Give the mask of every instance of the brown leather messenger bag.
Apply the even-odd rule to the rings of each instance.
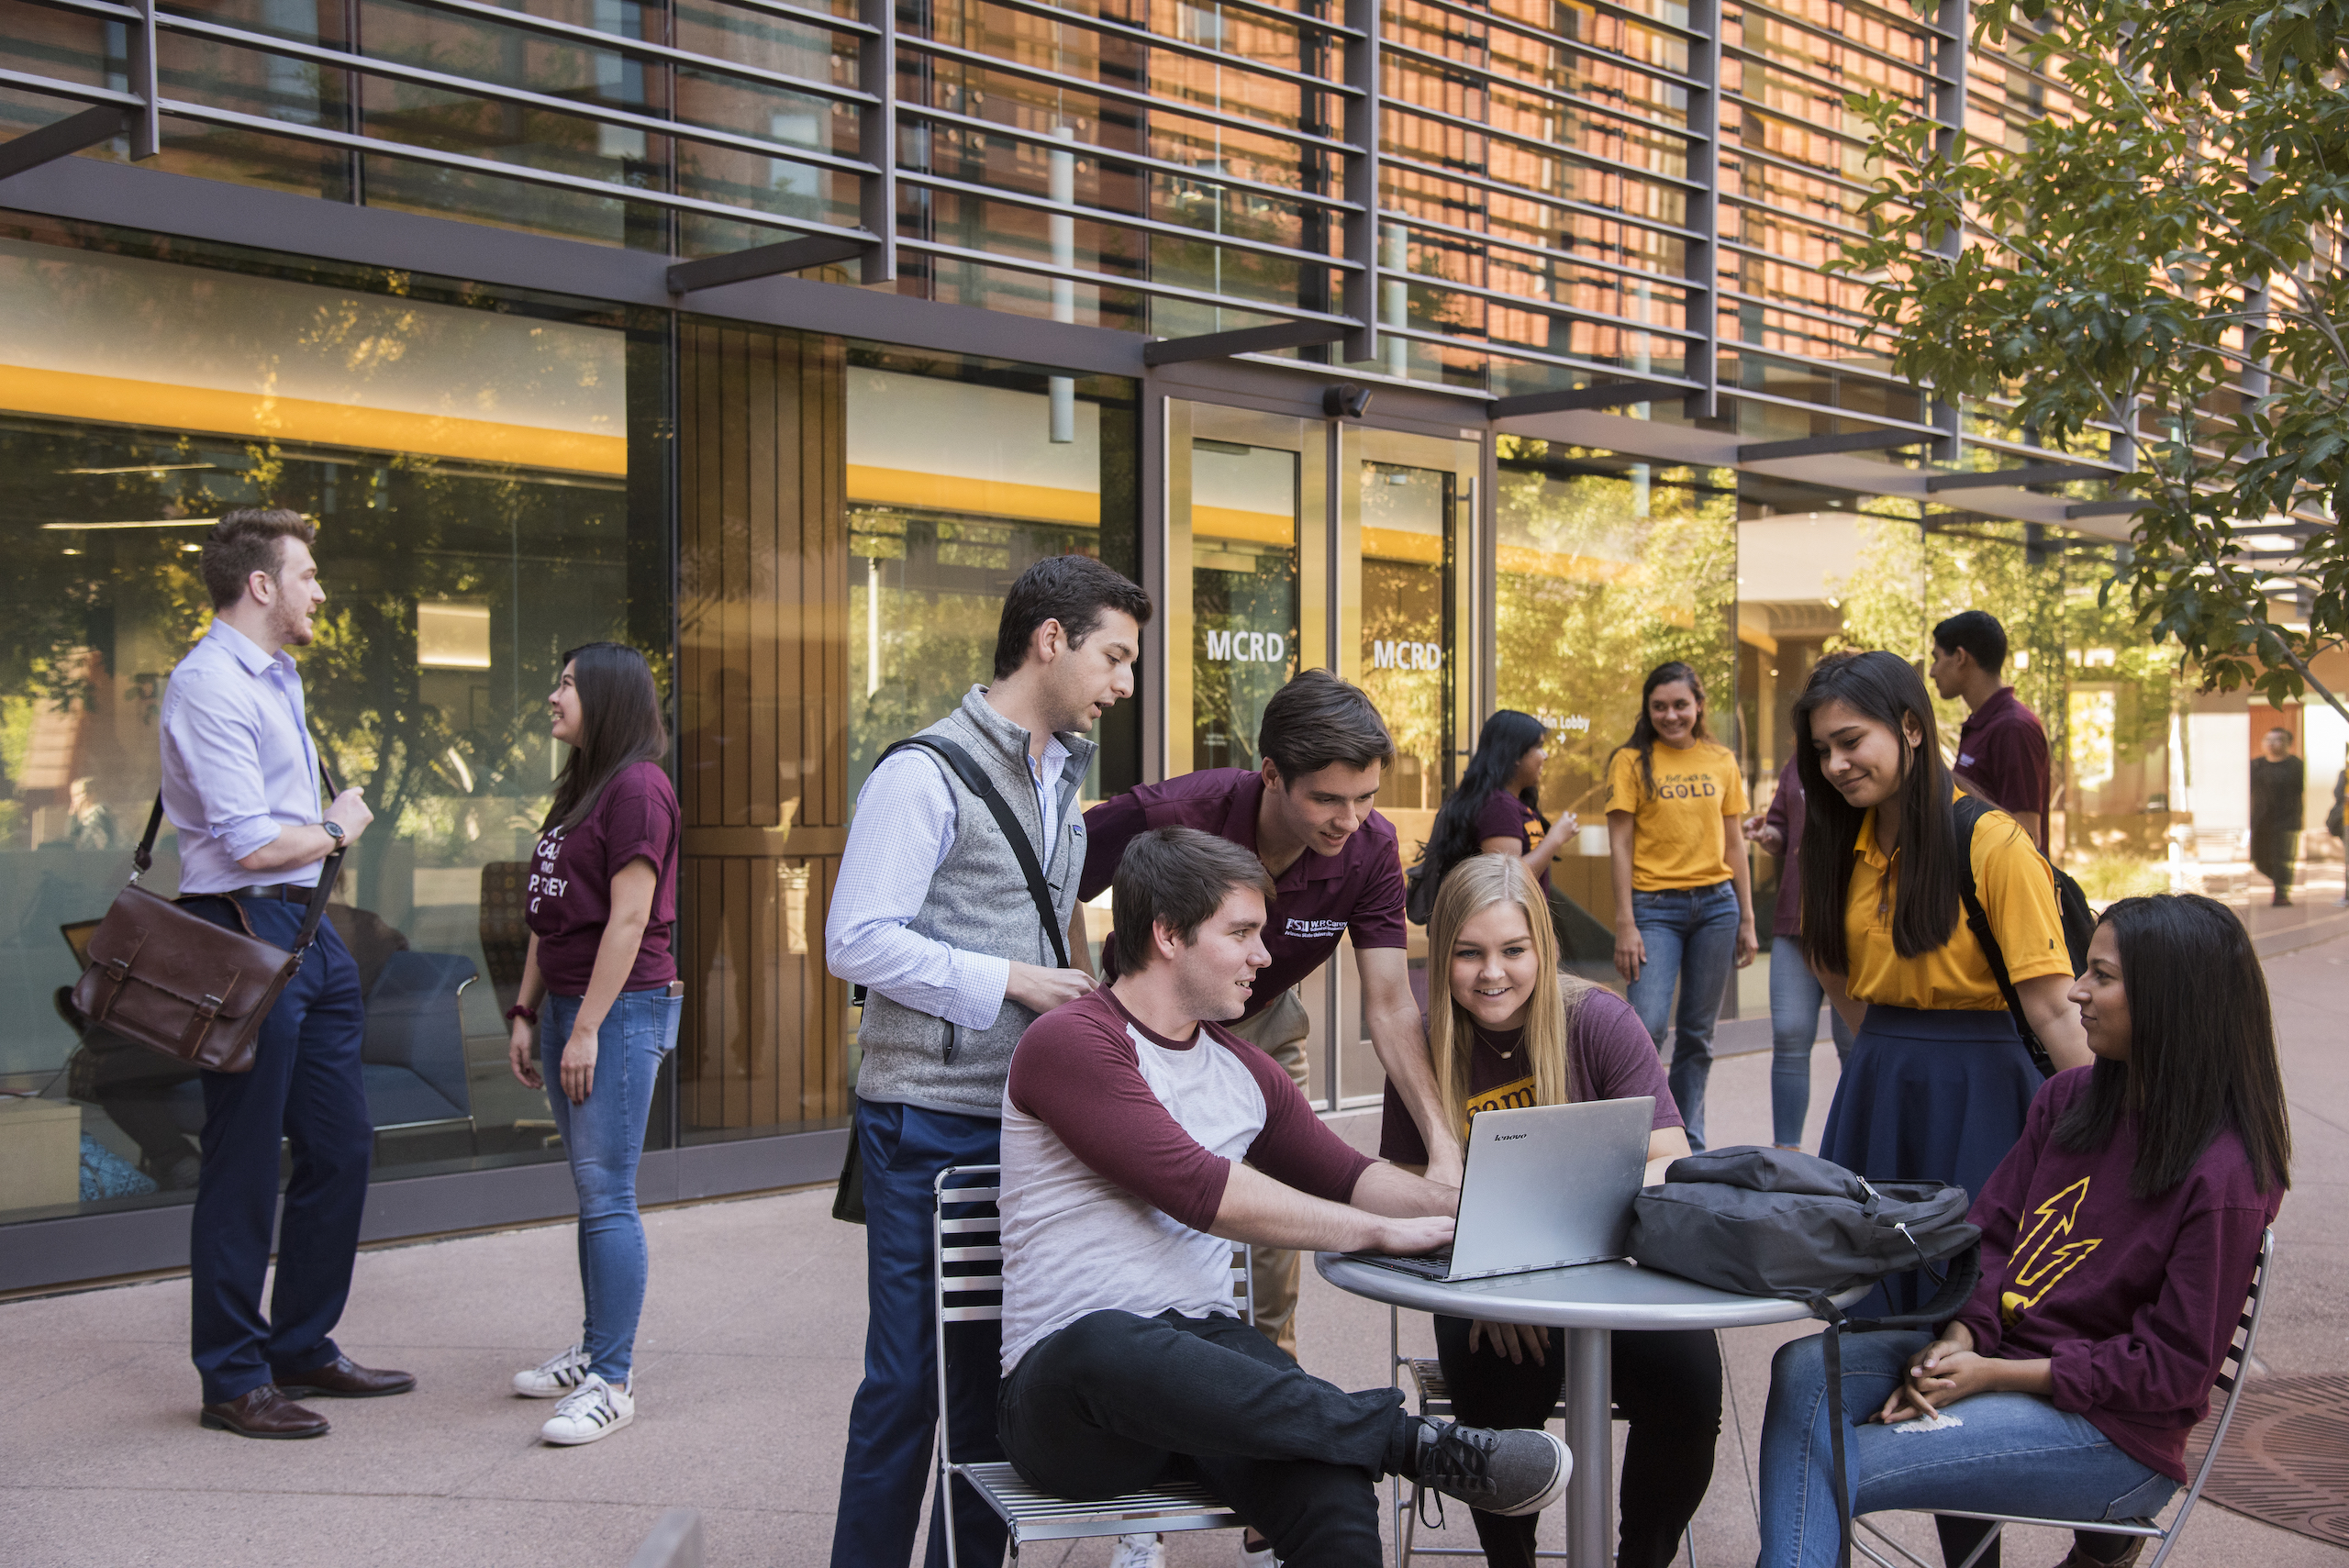
[[[253,936],[240,904],[230,898],[243,930],[226,929],[139,884],[150,867],[163,813],[160,790],[144,833],[133,855],[135,872],[88,940],[88,965],[73,990],[72,1004],[93,1026],[193,1066],[215,1072],[243,1073],[252,1069],[257,1035],[265,1017],[302,962],[326,911],[345,851],[338,848],[325,859],[301,928],[290,951]],[[322,764],[320,772],[330,796],[337,793]]]

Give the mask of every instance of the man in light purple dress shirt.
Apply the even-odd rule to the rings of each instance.
[[[191,1221],[192,1355],[203,1381],[202,1425],[258,1439],[324,1436],[328,1423],[295,1399],[391,1396],[414,1388],[412,1375],[355,1365],[329,1337],[348,1297],[373,1140],[360,1061],[365,1015],[355,964],[330,924],[320,924],[313,945],[262,1023],[250,1073],[201,1074],[206,1107],[200,1177]],[[346,790],[320,813],[318,760],[307,732],[300,678],[286,649],[312,641],[311,616],[324,597],[310,551],[316,528],[294,511],[256,507],[228,513],[205,539],[199,567],[216,612],[212,627],[173,670],[160,715],[163,808],[180,835],[181,896],[194,914],[290,950],[328,855],[359,837],[373,818],[358,790]],[[266,1315],[261,1299],[277,1214],[281,1141],[294,1151],[277,1244],[278,1273]]]

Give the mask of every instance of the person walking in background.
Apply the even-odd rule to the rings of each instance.
[[[551,703],[552,739],[571,749],[531,858],[525,914],[531,933],[517,1005],[507,1009],[510,1070],[528,1087],[545,1090],[576,1189],[578,1255],[584,1307],[583,1333],[573,1345],[511,1380],[518,1395],[562,1399],[540,1434],[551,1445],[588,1444],[629,1426],[634,1416],[632,1353],[650,1265],[635,1189],[653,1093],[662,1062],[674,1047],[683,1004],[673,949],[681,813],[665,765],[670,748],[658,686],[642,654],[623,645],[599,641],[568,651]]]
[[[261,1026],[250,1072],[202,1073],[205,1109],[197,1193],[189,1222],[193,1357],[203,1381],[202,1425],[257,1439],[322,1437],[329,1423],[295,1399],[401,1395],[416,1386],[411,1373],[357,1366],[329,1337],[348,1300],[374,1139],[360,1059],[366,1018],[356,965],[333,925],[325,922]],[[307,732],[302,681],[288,650],[313,642],[313,615],[325,597],[311,551],[316,526],[291,509],[249,508],[228,512],[204,540],[197,567],[215,610],[212,626],[173,672],[160,714],[162,806],[180,836],[180,898],[201,917],[286,948],[296,939],[325,859],[363,834],[373,817],[359,790],[346,788],[320,813],[320,762]],[[274,1245],[275,1278],[266,1316],[261,1299]],[[280,1216],[281,1150],[292,1159]]]
[[[1645,1180],[1653,1184],[1690,1148],[1652,1041],[1631,1006],[1610,992],[1564,973],[1539,888],[1515,853],[1486,853],[1453,865],[1437,895],[1428,926],[1432,991],[1428,1029],[1432,1069],[1450,1122],[1463,1129],[1480,1110],[1643,1096],[1654,1100]],[[1612,1388],[1629,1425],[1621,1478],[1619,1568],[1667,1568],[1710,1482],[1722,1400],[1720,1349],[1710,1330],[1620,1331],[1612,1336]],[[1564,1373],[1563,1331],[1437,1316],[1434,1338],[1457,1419],[1474,1428],[1520,1429],[1543,1426],[1558,1404]],[[1471,1518],[1492,1568],[1534,1568],[1537,1516],[1476,1512]],[[1379,1157],[1409,1170],[1425,1160],[1416,1129],[1391,1095],[1385,1106]]]
[[[1516,710],[1499,709],[1484,722],[1473,757],[1457,786],[1438,812],[1426,846],[1423,874],[1436,886],[1452,866],[1477,853],[1507,853],[1518,856],[1548,896],[1550,862],[1579,827],[1574,812],[1564,812],[1553,825],[1539,811],[1538,791],[1546,760],[1546,730],[1538,718]]]
[[[1019,857],[989,806],[934,751],[909,746],[883,758],[860,792],[824,933],[829,970],[840,980],[866,985],[852,1136],[865,1209],[868,1299],[863,1376],[852,1406],[830,1559],[835,1568],[896,1568],[910,1562],[940,1418],[930,1272],[934,1180],[948,1166],[997,1163],[1006,1074],[1019,1037],[1037,1017],[1092,989],[1089,970],[1059,966]],[[1115,702],[1130,697],[1150,602],[1143,591],[1098,560],[1070,554],[1036,562],[1012,584],[1000,616],[991,685],[976,685],[923,736],[962,749],[1015,818],[1046,884],[1057,929],[1070,932],[1087,836],[1074,799],[1097,748],[1085,737]],[[1000,1332],[993,1323],[949,1325],[946,1419],[953,1452],[969,1462],[1001,1458],[995,1432]],[[1000,1562],[1007,1536],[1001,1520],[960,1482],[952,1514],[958,1560],[975,1564]],[[945,1499],[933,1501],[926,1562],[941,1568],[946,1558]]]
[[[2250,762],[2251,854],[2255,868],[2272,883],[2271,906],[2289,907],[2299,838],[2304,814],[2305,773],[2303,760],[2291,752],[2292,736],[2288,729],[2273,728],[2263,737],[2263,754]]]
[[[1735,756],[1706,733],[1703,684],[1693,668],[1675,660],[1651,671],[1643,683],[1641,715],[1630,738],[1609,759],[1607,806],[1615,903],[1615,967],[1629,986],[1629,998],[1659,1051],[1669,1023],[1675,1037],[1668,1083],[1694,1148],[1705,1148],[1703,1102],[1711,1062],[1711,1039],[1731,969],[1750,965],[1757,950],[1747,850],[1739,824],[1750,803]]]
[[[1773,1039],[1771,1084],[1774,1140],[1778,1148],[1800,1149],[1809,1103],[1811,1055],[1824,999],[1824,989],[1810,969],[1799,940],[1801,917],[1799,852],[1806,819],[1804,790],[1797,760],[1790,755],[1780,773],[1768,809],[1743,823],[1744,837],[1778,860],[1779,878],[1775,902],[1769,981]],[[1826,1014],[1840,1062],[1848,1057],[1853,1040],[1852,1028],[1840,1012],[1829,1007]]]
[[[2105,912],[2070,997],[2095,1065],[2056,1074],[2033,1102],[2021,1140],[1989,1176],[1968,1214],[1981,1232],[1981,1280],[1970,1300],[1939,1332],[1876,1332],[1842,1339],[1840,1388],[1828,1388],[1820,1338],[1794,1340],[1776,1353],[1761,1445],[1760,1562],[1766,1568],[1824,1568],[1842,1560],[1832,1484],[1834,1423],[1842,1423],[1852,1512],[1948,1507],[2060,1518],[2126,1521],[2154,1517],[2187,1477],[2188,1445],[2234,1337],[2262,1242],[2289,1184],[2291,1140],[2267,986],[2243,921],[2215,900],[2187,895],[2121,899]],[[2059,1568],[2117,1568],[2136,1562],[2144,1538],[2083,1530]],[[1944,1515],[1938,1519],[1944,1562],[1998,1565],[1998,1545],[1969,1558],[1989,1524]],[[1920,1433],[1900,1424],[1950,1409],[1947,1427]]]
[[[2336,840],[2336,848],[2344,850],[2344,891],[2335,901],[2337,907],[2349,907],[2349,832],[2344,832],[2344,808],[2349,806],[2349,765],[2345,765],[2337,775],[2332,789],[2332,802],[2325,822],[2326,831]]]
[[[1942,620],[1932,631],[1932,659],[1928,672],[1943,701],[1963,700],[1970,711],[1958,735],[1955,773],[1992,804],[2009,815],[2043,853],[2046,852],[2051,791],[2051,752],[2042,721],[2000,678],[2009,646],[2002,625],[1985,611],[1968,610]]]
[[[87,851],[109,851],[117,847],[118,832],[116,818],[110,808],[96,797],[97,780],[88,777],[72,779],[69,786],[69,828],[66,839],[72,849]]]
[[[2088,1053],[2077,1010],[2066,998],[2073,979],[2051,869],[2011,818],[1988,810],[1963,840],[1925,685],[1907,661],[1882,651],[1829,655],[1815,667],[1792,715],[1808,818],[1800,848],[1801,944],[1829,998],[1857,1031],[1827,1118],[1820,1153],[1866,1178],[1940,1180],[1976,1194],[2021,1134],[2042,1079],[1961,906],[1966,861],[2028,1021],[2058,1069],[2085,1064]],[[1913,1310],[1918,1273],[1889,1279],[1854,1311],[1862,1316]]]

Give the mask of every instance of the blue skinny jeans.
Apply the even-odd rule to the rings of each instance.
[[[1724,881],[1708,887],[1633,893],[1633,916],[1648,956],[1640,974],[1628,987],[1628,1000],[1660,1051],[1668,1024],[1675,1031],[1675,1046],[1667,1080],[1694,1150],[1704,1150],[1704,1098],[1712,1062],[1712,1037],[1729,977],[1734,967],[1739,906],[1733,882]],[[1679,1003],[1673,1006],[1676,982]]]
[[[2059,1410],[2047,1397],[2018,1393],[1978,1394],[1945,1407],[1962,1425],[1914,1432],[1865,1421],[1885,1402],[1906,1372],[1909,1359],[1932,1339],[1923,1332],[1884,1331],[1842,1337],[1841,1398],[1828,1396],[1821,1337],[1815,1335],[1788,1342],[1775,1356],[1761,1451],[1761,1568],[1832,1568],[1839,1557],[1840,1528],[1833,1495],[1830,1420],[1845,1420],[1846,1476],[1854,1515],[1887,1510],[1956,1507],[2090,1521],[2124,1521],[2152,1517],[2179,1485],[2119,1449],[2083,1416]]]
[[[1773,1059],[1771,1077],[1774,1141],[1783,1147],[1801,1146],[1810,1094],[1810,1059],[1825,991],[1808,965],[1798,936],[1782,934],[1773,938],[1769,963],[1769,988],[1773,1037]],[[1829,1020],[1839,1061],[1848,1058],[1854,1035],[1842,1016],[1830,1009]]]
[[[578,1198],[577,1244],[584,1305],[584,1341],[593,1372],[617,1386],[628,1384],[648,1274],[648,1253],[637,1201],[637,1180],[653,1093],[662,1061],[675,1042],[684,1001],[660,989],[621,994],[598,1029],[596,1070],[587,1099],[574,1106],[560,1086],[561,1059],[584,998],[550,995],[544,999],[540,1033],[541,1068],[553,1118],[572,1170]]]

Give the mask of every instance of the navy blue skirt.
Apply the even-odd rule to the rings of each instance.
[[[1976,1194],[2021,1137],[2031,1103],[2043,1082],[2005,1009],[1928,1011],[1871,1004],[1842,1073],[1825,1127],[1820,1154],[1871,1179],[1938,1180]],[[1853,1316],[1913,1311],[1931,1296],[1931,1283],[1918,1273],[1897,1277],[1853,1308]]]

